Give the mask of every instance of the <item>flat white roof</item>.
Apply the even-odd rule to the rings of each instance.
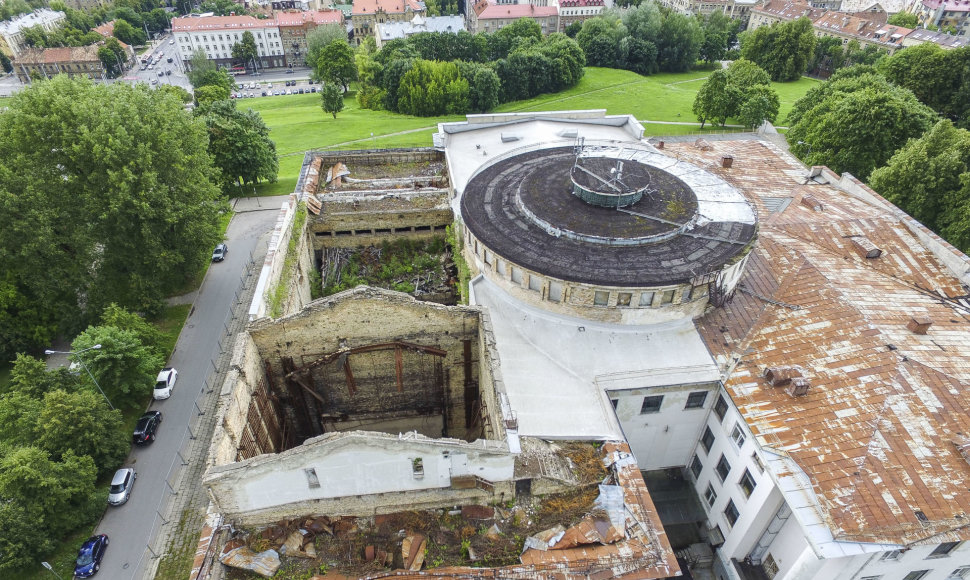
[[[664,385],[717,381],[721,376],[690,319],[644,326],[606,324],[558,315],[526,304],[512,297],[492,282],[480,276],[471,282],[471,303],[486,307],[491,319],[501,366],[501,372],[511,409],[518,421],[518,435],[553,439],[624,440],[623,435],[605,389],[630,389]]]

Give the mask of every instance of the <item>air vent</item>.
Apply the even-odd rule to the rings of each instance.
[[[861,257],[868,259],[874,259],[881,256],[882,250],[874,245],[870,240],[863,236],[853,236],[849,238],[853,248]]]
[[[731,155],[722,155],[721,158],[721,167],[727,169],[733,168],[734,157]]]
[[[501,133],[501,142],[506,143],[517,141],[521,139],[520,135],[508,133]]]
[[[929,329],[933,324],[933,320],[927,316],[923,315],[919,315],[911,318],[907,325],[908,329],[915,334],[922,335],[927,334]]]
[[[781,387],[789,385],[794,377],[802,377],[802,373],[800,368],[795,366],[780,366],[776,367],[768,367],[763,375],[771,387]]]
[[[802,197],[800,204],[804,206],[812,210],[812,211],[819,212],[823,211],[823,205],[814,197],[810,195],[806,195]]]
[[[789,395],[793,397],[799,397],[807,395],[809,391],[810,385],[809,381],[803,377],[793,377],[790,382],[786,390]]]
[[[561,137],[574,139],[578,137],[578,129],[565,129],[559,132],[559,136]]]

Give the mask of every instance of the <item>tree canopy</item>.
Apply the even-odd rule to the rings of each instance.
[[[742,59],[733,62],[727,70],[718,69],[711,74],[696,95],[692,110],[703,125],[710,120],[723,126],[729,117],[735,118],[748,128],[756,128],[766,120],[774,123],[780,107],[780,100],[771,85],[767,73],[753,62]]]
[[[357,71],[353,52],[346,40],[334,40],[323,48],[314,66],[314,79],[337,84],[343,87],[345,93],[349,88],[350,82],[357,79]]]
[[[869,181],[873,188],[906,212],[964,252],[970,251],[970,132],[954,127],[951,121],[944,119],[918,139],[913,139],[893,155],[887,165],[873,171]]]
[[[93,319],[111,302],[142,312],[156,312],[167,294],[179,287],[207,261],[209,248],[219,241],[217,190],[204,124],[194,119],[171,94],[122,83],[103,85],[59,76],[24,89],[12,97],[0,121],[0,265],[0,352],[9,360],[14,353],[43,347],[58,332],[74,331]]]
[[[886,58],[879,62],[878,69],[894,84],[912,90],[918,99],[929,106],[959,127],[970,129],[970,47],[963,47],[947,51],[932,43],[924,43],[895,53],[892,57]]]
[[[255,68],[258,57],[258,51],[254,36],[251,31],[244,31],[242,36],[241,41],[234,43],[231,51],[233,59],[242,65],[248,67],[251,63]]]
[[[209,135],[209,151],[215,165],[221,172],[221,186],[226,195],[237,194],[239,185],[259,183],[261,181],[275,181],[278,173],[278,159],[274,142],[269,137],[269,130],[259,114],[250,109],[239,111],[234,100],[219,100],[199,108],[199,114],[204,118]]]
[[[741,53],[744,58],[754,62],[767,71],[772,81],[788,81],[797,80],[806,70],[813,57],[816,41],[811,19],[803,17],[796,20],[760,27],[743,35]]]
[[[934,123],[935,115],[931,109],[917,100],[911,91],[891,85],[880,75],[874,73],[871,67],[859,66],[841,70],[829,81],[811,89],[794,104],[788,119],[790,128],[786,136],[793,152],[808,164],[827,165],[839,173],[847,171],[864,181],[873,170],[883,165],[908,139],[918,137]]]
[[[338,113],[344,109],[344,94],[340,87],[332,83],[325,83],[321,88],[321,106],[324,111],[331,114],[335,120]]]

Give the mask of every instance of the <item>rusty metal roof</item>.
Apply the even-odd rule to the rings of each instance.
[[[970,467],[951,440],[970,431],[970,314],[960,280],[923,244],[928,240],[943,249],[951,263],[967,259],[863,186],[858,190],[873,197],[870,203],[828,184],[805,180],[809,171],[769,142],[717,141],[709,152],[683,144],[669,144],[666,152],[711,170],[746,193],[759,210],[760,239],[732,302],[700,319],[697,327],[726,377],[725,386],[762,447],[788,457],[803,470],[818,501],[820,517],[836,541],[908,544],[970,539],[970,517],[962,512],[970,503]],[[793,398],[784,388],[770,388],[763,375],[767,366],[800,365],[811,386],[807,395]],[[928,317],[933,323],[924,335],[908,328],[913,317]],[[863,238],[882,251],[878,258],[867,258],[858,249]],[[724,153],[734,155],[733,168],[723,170],[717,162]],[[778,204],[778,198],[790,198],[790,203]]]

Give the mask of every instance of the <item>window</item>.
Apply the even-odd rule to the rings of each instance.
[[[728,408],[726,401],[723,396],[724,395],[719,395],[714,407],[714,411],[717,416],[719,420],[723,420],[724,417]]]
[[[762,567],[766,575],[771,579],[772,579],[778,574],[779,568],[772,555],[768,554],[764,560],[763,559]]]
[[[648,396],[644,397],[641,408],[640,414],[654,413],[659,412],[663,399],[662,395],[658,396]]]
[[[618,403],[618,399],[611,399],[610,398],[613,409],[616,410]]]
[[[486,249],[483,253],[483,259],[485,263],[486,264],[490,265],[492,264],[492,260],[491,253]]]
[[[549,288],[548,299],[553,302],[560,302],[562,299],[563,289],[562,284],[558,282],[550,281]]]
[[[522,285],[523,275],[522,271],[518,268],[513,266],[512,269],[511,278],[511,282]]]
[[[730,472],[731,468],[730,464],[724,455],[722,455],[719,460],[716,467],[716,471],[719,477],[722,482],[727,478]]]
[[[882,561],[894,561],[898,560],[902,552],[899,550],[891,550],[883,554],[880,559]]]
[[[691,392],[688,397],[685,407],[685,409],[702,408],[705,403],[708,392],[706,391],[698,391],[696,392]]]
[[[960,545],[960,542],[944,542],[939,545],[931,552],[927,558],[933,558],[946,557],[955,549]]]
[[[609,298],[609,292],[603,291],[595,291],[594,296],[594,305],[601,306],[606,306],[608,302]]]
[[[874,576],[868,576],[860,578],[859,580],[880,580],[882,577],[882,575],[876,575]]]
[[[530,290],[537,291],[541,291],[543,283],[542,278],[535,276],[529,275],[529,282],[528,286]]]
[[[918,571],[913,571],[907,574],[902,580],[920,580],[926,576],[930,571],[928,570],[916,570]]]
[[[950,573],[949,578],[953,580],[966,578],[969,573],[970,575],[970,566],[963,566],[954,570]]]
[[[707,489],[705,493],[705,500],[709,507],[713,507],[714,503],[716,502],[717,496],[716,492],[713,487],[709,484]]]
[[[701,441],[703,448],[704,446],[705,451],[709,453],[714,442],[715,438],[709,427],[706,427],[703,435]]]
[[[690,467],[691,471],[695,478],[698,478],[703,468],[703,466],[698,456],[695,455],[692,460]]]
[[[750,497],[751,494],[756,486],[756,483],[753,479],[749,471],[745,469],[743,474],[740,480],[739,479],[739,484],[743,491],[746,497]]]
[[[743,446],[745,441],[745,436],[740,424],[741,423],[737,423],[731,433],[731,438],[739,449]]]
[[[734,500],[729,500],[728,504],[723,513],[726,519],[729,523],[732,528],[734,526],[739,516],[739,513],[733,501]]]
[[[763,464],[760,458],[757,454],[757,452],[753,452],[751,456],[752,461],[754,462],[760,473],[764,473],[765,469]]]
[[[619,306],[630,306],[632,298],[632,293],[622,292],[618,293],[617,304]]]
[[[321,486],[317,475],[314,468],[304,468],[305,475],[307,479],[309,488],[318,488]]]
[[[675,290],[667,290],[662,293],[661,300],[661,304],[669,304],[673,302],[674,294]]]

